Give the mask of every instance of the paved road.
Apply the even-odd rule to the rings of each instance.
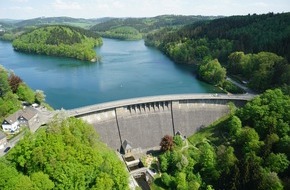
[[[70,116],[78,116],[84,114],[105,110],[112,109],[119,107],[124,107],[130,105],[142,104],[158,102],[177,101],[181,100],[202,99],[216,99],[237,100],[249,100],[255,97],[251,94],[230,95],[224,94],[213,94],[207,93],[205,94],[181,94],[167,95],[155,96],[143,97],[128,99],[115,101],[104,103],[87,106],[82,107],[69,110],[67,110],[67,115]]]
[[[25,131],[23,131],[15,137],[9,141],[7,143],[4,148],[5,149],[1,149],[0,152],[0,157],[1,157],[9,152],[10,150],[9,151],[5,153],[4,151],[7,147],[11,147],[10,149],[14,147],[18,142],[18,141],[22,139],[25,133]]]
[[[49,111],[45,109],[37,108],[38,114],[38,120],[36,129],[37,129],[42,125],[47,124],[54,116],[57,112],[55,111]],[[35,132],[34,130],[33,132]]]
[[[256,93],[244,85],[240,83],[237,82],[229,77],[227,77],[227,80],[231,82],[237,86],[241,88],[245,91],[247,91],[245,92],[251,94],[256,95]]]

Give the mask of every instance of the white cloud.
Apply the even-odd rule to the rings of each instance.
[[[12,2],[21,3],[25,3],[29,1],[27,0],[9,0]]]
[[[55,0],[54,4],[53,2],[53,6],[55,9],[62,10],[81,10],[82,8],[82,6],[77,2],[69,1]]]
[[[27,11],[25,12],[30,11],[34,10],[32,7],[28,6],[12,6],[14,7],[10,7],[9,9],[15,11]]]

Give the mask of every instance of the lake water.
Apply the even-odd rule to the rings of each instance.
[[[102,63],[92,63],[66,58],[53,57],[15,52],[12,47],[11,43],[0,41],[0,64],[6,68],[14,71],[16,75],[20,76],[31,88],[43,90],[46,95],[46,100],[50,105],[56,109],[63,108],[68,109],[93,104],[123,99],[146,96],[187,93],[199,93],[216,92],[219,90],[214,87],[197,80],[195,77],[193,68],[189,66],[175,64],[159,51],[153,48],[144,46],[144,40],[136,41],[122,41],[110,39],[103,39],[104,43],[102,47],[96,49],[97,53],[102,56]]]

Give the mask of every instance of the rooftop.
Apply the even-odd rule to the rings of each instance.
[[[22,116],[23,117],[27,120],[29,120],[37,114],[37,110],[31,107],[27,107],[22,110],[18,110],[18,111],[8,116],[5,120],[6,121],[10,124],[12,124],[18,120],[18,118]]]

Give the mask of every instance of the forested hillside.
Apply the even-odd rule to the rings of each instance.
[[[102,40],[100,36],[90,31],[75,27],[67,26],[45,26],[36,29],[30,32],[23,34],[13,41],[13,46],[16,51],[21,51],[23,52],[40,54],[56,56],[69,57],[89,61],[95,61],[100,58],[98,58],[93,48],[102,44]]]
[[[13,40],[20,35],[25,32],[29,32],[38,27],[49,25],[65,25],[69,26],[80,27],[86,29],[88,29],[94,25],[100,23],[113,19],[109,17],[91,19],[73,18],[69,17],[41,17],[32,19],[24,20],[18,20],[0,19],[0,25],[2,25],[3,31],[0,30],[0,39],[2,40],[6,40],[11,41]]]
[[[290,189],[290,109],[290,96],[283,94],[281,90],[277,89],[275,90],[269,90],[247,103],[244,107],[232,112],[229,116],[189,137],[188,142],[182,141],[178,135],[173,138],[174,146],[159,156],[160,168],[162,173],[161,177],[156,179],[152,189],[176,189],[207,190],[211,189],[220,190],[224,189],[231,190],[275,190]]]
[[[141,34],[143,35],[151,31],[162,28],[167,27],[178,27],[193,23],[199,21],[206,20],[210,20],[219,17],[201,16],[189,16],[169,15],[164,15],[150,18],[118,18],[112,19],[108,21],[97,24],[90,29],[99,33],[103,36],[112,38],[132,40],[136,39],[140,39]],[[116,34],[112,35],[114,32],[114,30],[120,30],[124,28],[130,28],[130,30],[123,30]],[[135,34],[134,36],[130,35],[134,30],[139,32],[138,33],[134,32]]]
[[[92,126],[79,119],[72,118],[64,119],[58,117],[44,128],[39,129],[35,134],[26,135],[5,157],[0,159],[0,189],[5,190],[26,190],[75,189],[81,189],[110,190],[108,189],[124,190],[128,189],[128,175],[126,171],[125,166],[113,151],[109,149],[101,142]]]
[[[242,51],[246,53],[257,53],[261,51],[269,51],[290,59],[290,27],[290,13],[275,14],[269,13],[270,14],[258,15],[238,16],[234,16],[217,19],[211,21],[199,22],[184,27],[176,32],[172,32],[168,30],[164,30],[152,33],[146,37],[146,44],[156,46],[177,61],[182,62],[190,63],[208,56],[215,58],[218,58],[223,61],[226,60],[229,53],[236,51]],[[180,56],[173,55],[172,52],[178,46],[187,50],[183,56],[179,55]]]
[[[35,26],[54,25],[68,25],[81,27],[85,28],[89,28],[89,27],[98,23],[102,22],[102,20],[100,19],[84,19],[80,18],[62,17],[41,17],[37,18],[25,20],[24,20],[14,24],[15,26],[19,28],[20,27]]]
[[[224,67],[228,68],[228,74],[238,74],[240,79],[245,81],[258,79],[260,81],[264,78],[271,78],[275,75],[276,76],[282,75],[286,78],[281,81],[277,78],[269,80],[270,84],[252,85],[255,90],[262,91],[270,87],[276,87],[284,84],[289,85],[290,77],[290,70],[289,66],[290,54],[290,13],[275,14],[269,13],[270,14],[258,15],[235,16],[217,19],[210,21],[197,22],[191,25],[186,26],[178,30],[161,29],[148,34],[145,40],[145,44],[156,47],[167,55],[177,63],[198,64],[205,64],[212,60],[217,59]],[[233,62],[233,55],[230,60],[228,55],[237,51],[246,54],[258,54],[256,55],[248,55],[246,63],[239,66],[251,65],[245,70],[233,69],[233,64],[238,64]],[[256,77],[250,79],[249,75],[255,73]],[[259,53],[261,52],[272,52],[270,53]],[[243,75],[246,71],[248,75]],[[267,62],[268,59],[272,61]]]
[[[121,26],[112,29],[105,32],[98,32],[101,36],[107,38],[111,38],[123,40],[138,40],[142,39],[142,35],[139,31],[132,27],[128,26]]]

